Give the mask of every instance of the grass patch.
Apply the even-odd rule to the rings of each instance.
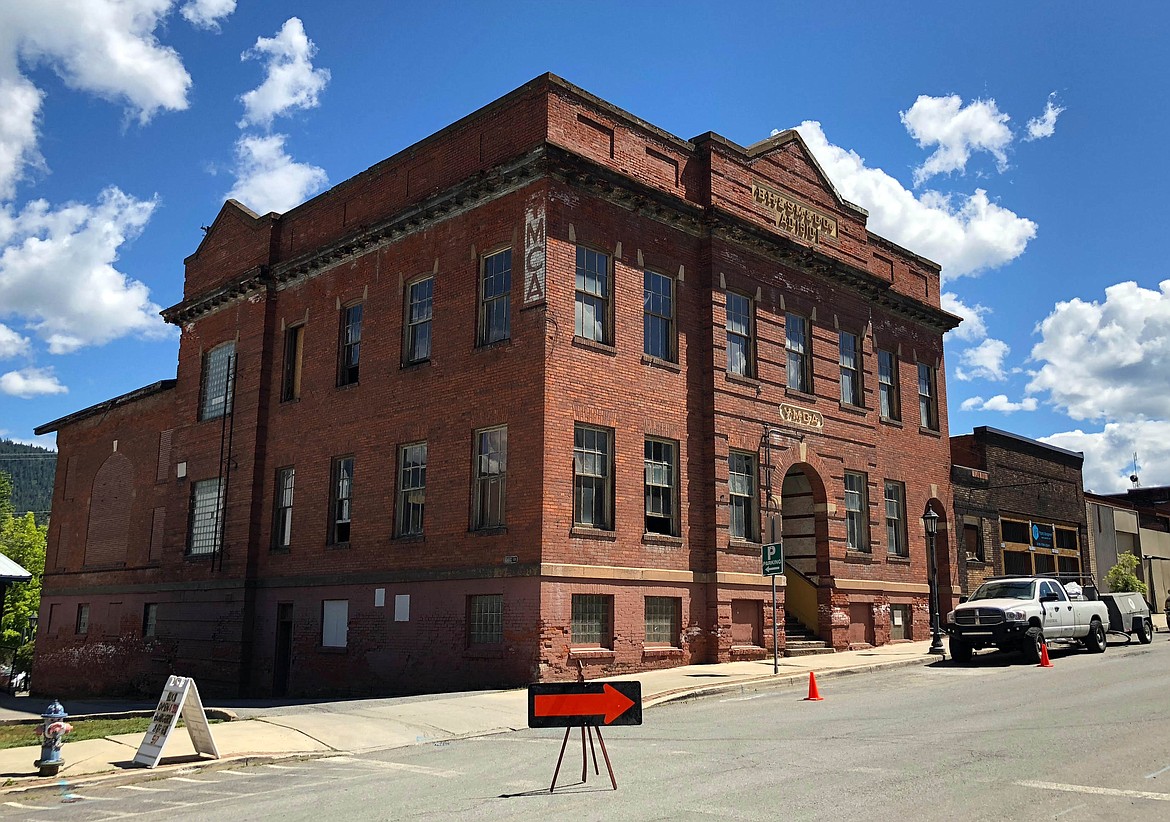
[[[138,733],[144,734],[151,723],[151,716],[119,719],[96,719],[71,722],[74,730],[65,737],[65,743],[100,738],[117,734]],[[35,732],[36,724],[0,725],[0,749],[40,745],[40,740]],[[183,728],[183,723],[180,719],[177,728]],[[217,723],[221,720],[208,720],[213,724]]]

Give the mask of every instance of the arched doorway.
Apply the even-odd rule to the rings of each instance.
[[[781,493],[782,530],[786,564],[785,617],[798,623],[823,640],[829,625],[828,613],[829,591],[822,590],[821,577],[829,574],[828,527],[826,511],[826,491],[819,474],[808,463],[797,463],[788,468],[783,479]]]

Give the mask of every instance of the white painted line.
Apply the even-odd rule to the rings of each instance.
[[[229,775],[238,777],[253,778],[261,776],[261,774],[247,772],[234,770],[223,770],[218,772],[222,775]]]
[[[208,779],[194,779],[183,777],[170,777],[167,781],[178,781],[186,783],[201,784],[214,784],[218,782],[218,780]]]
[[[733,698],[722,699],[718,702],[724,703],[731,702],[748,701],[756,699],[763,698],[766,694],[755,695]]]
[[[121,789],[142,792],[170,792],[170,788],[150,787],[134,785],[122,785],[117,787]]]
[[[451,771],[423,766],[377,760],[360,760],[354,763],[359,766],[376,769],[383,769],[408,772],[446,778],[450,778],[462,775],[460,771]]]
[[[39,806],[25,804],[13,801],[8,801],[3,804],[7,806],[27,810],[51,810],[51,808]]]
[[[1083,786],[1037,781],[1019,781],[1014,784],[1021,786],[1049,790],[1106,796],[1146,799],[1161,801],[1170,801],[1170,794],[1131,790],[1126,790],[1088,786]]]
[[[284,770],[303,770],[303,768],[296,767],[269,763],[265,763],[262,767],[273,769]]]
[[[71,794],[69,798],[92,801],[116,801],[116,797],[104,797],[75,794]]]
[[[1059,818],[1073,811],[1088,807],[1086,804],[1082,803],[1083,804],[1076,805],[1069,808],[1056,814],[1053,819]]]
[[[1170,765],[1169,765],[1153,773],[1146,775],[1147,779],[1155,778],[1163,773],[1170,770]]]

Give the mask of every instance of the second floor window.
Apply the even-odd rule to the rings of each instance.
[[[905,492],[903,483],[894,481],[885,481],[885,501],[888,554],[904,557],[908,556],[907,535],[905,517]]]
[[[920,423],[922,427],[935,431],[939,430],[936,377],[934,368],[925,363],[918,363],[918,388],[920,411]]]
[[[273,545],[274,550],[287,550],[291,544],[291,534],[295,469],[291,467],[278,469],[276,483],[275,515],[274,522]]]
[[[423,534],[426,482],[427,452],[427,442],[421,442],[403,446],[399,453],[399,480],[397,514],[397,536],[419,536]]]
[[[211,555],[218,551],[221,543],[222,521],[225,505],[222,481],[215,479],[192,482],[189,519],[187,555],[192,556]]]
[[[413,363],[429,360],[431,355],[431,326],[433,306],[433,285],[434,281],[433,277],[414,282],[407,289],[407,305],[405,351],[405,363]]]
[[[647,438],[644,448],[645,532],[675,536],[679,533],[678,520],[677,487],[678,445],[673,442]]]
[[[674,310],[673,289],[674,281],[669,277],[650,271],[644,271],[644,353],[648,356],[667,361],[675,361],[674,350]]]
[[[476,432],[475,479],[473,521],[474,529],[501,528],[505,523],[506,478],[507,460],[507,428],[502,426]]]
[[[480,320],[479,343],[485,345],[507,339],[510,335],[510,290],[512,259],[511,249],[506,249],[483,257],[481,264],[480,297]]]
[[[730,528],[730,537],[749,541],[755,539],[756,510],[757,500],[755,485],[755,460],[750,453],[731,451],[728,460],[729,468]]]
[[[897,420],[901,419],[900,407],[898,361],[894,352],[885,350],[878,350],[879,378],[879,408],[882,419]]]
[[[728,290],[726,297],[727,367],[729,373],[750,377],[754,376],[753,330],[752,305],[750,298]]]
[[[301,392],[301,380],[303,357],[304,324],[287,327],[285,334],[284,355],[284,366],[282,380],[281,401],[289,401],[299,399]]]
[[[862,406],[861,366],[861,355],[858,335],[847,332],[840,332],[839,345],[840,385],[840,398],[843,405]]]
[[[613,530],[612,510],[612,496],[613,490],[611,470],[612,452],[612,434],[611,430],[577,425],[574,432],[574,458],[573,462],[574,480],[573,490],[574,524],[598,529]]]
[[[869,551],[867,500],[866,486],[867,480],[865,473],[846,471],[844,475],[847,548],[860,551]]]
[[[338,386],[346,386],[358,383],[363,306],[359,303],[342,309],[339,351],[339,359]]]
[[[611,287],[610,278],[610,256],[578,245],[576,256],[575,313],[575,335],[584,339],[607,344],[611,343],[610,312]]]
[[[342,457],[333,460],[331,491],[331,519],[330,544],[346,544],[350,541],[354,468],[354,457]]]
[[[203,368],[199,419],[206,420],[221,417],[231,412],[233,380],[235,365],[234,343],[225,343],[210,350],[203,356]]]
[[[786,322],[787,388],[806,393],[812,393],[812,374],[810,328],[809,322],[805,317],[794,314],[786,314]]]

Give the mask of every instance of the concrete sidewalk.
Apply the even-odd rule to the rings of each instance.
[[[394,698],[342,700],[315,703],[217,702],[238,720],[211,725],[220,760],[197,756],[185,731],[177,729],[168,741],[160,767],[152,770],[132,764],[142,733],[65,743],[61,752],[66,763],[57,777],[39,777],[33,763],[40,755],[39,745],[0,750],[0,792],[11,793],[46,787],[76,789],[96,781],[131,782],[178,770],[224,767],[255,760],[340,753],[351,754],[498,733],[527,727],[527,689]],[[908,665],[926,665],[938,658],[928,655],[929,641],[888,645],[866,650],[780,659],[778,672],[773,674],[773,659],[680,667],[605,679],[639,680],[642,684],[643,708],[701,694],[797,685],[806,688],[809,671],[814,671],[823,694],[832,696],[820,683],[841,675]],[[105,700],[64,704],[72,720],[84,715],[152,711],[156,704]],[[50,699],[1,697],[0,720],[38,719]],[[35,742],[34,725],[29,725],[30,742]]]

